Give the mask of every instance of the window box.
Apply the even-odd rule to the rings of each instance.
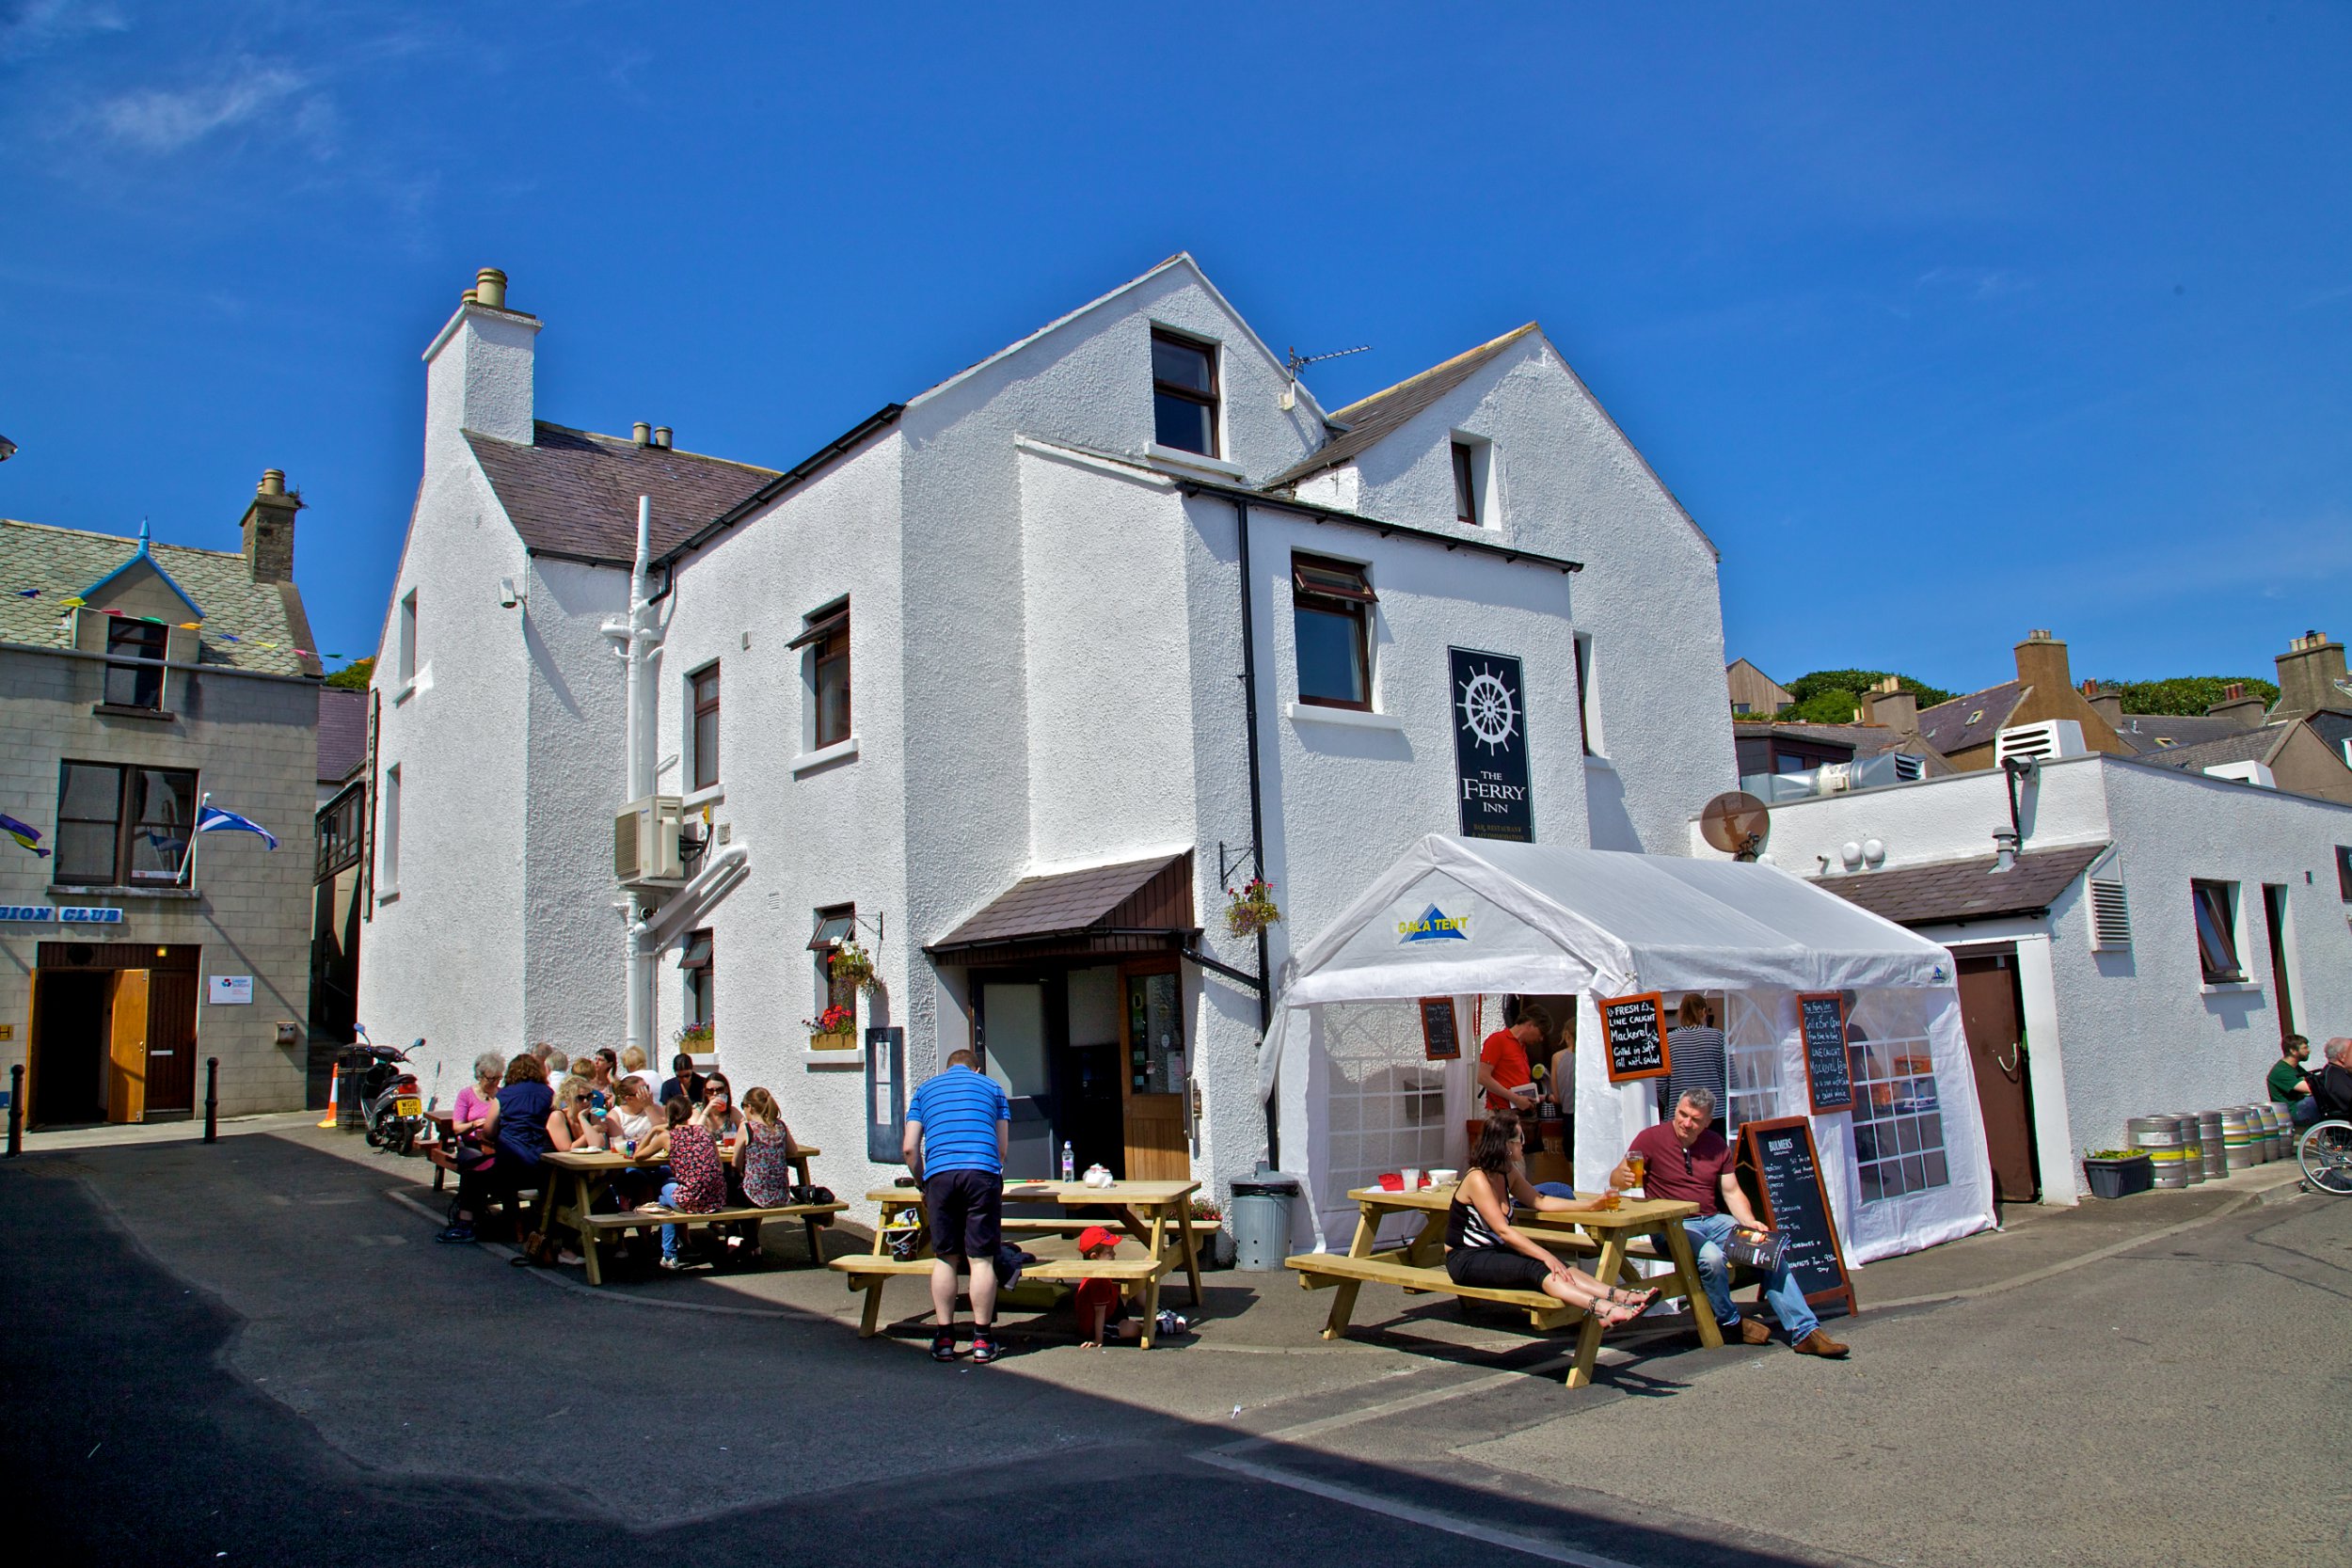
[[[844,1030],[836,1032],[810,1035],[809,1049],[813,1052],[845,1052],[854,1050],[858,1047],[854,1031]]]

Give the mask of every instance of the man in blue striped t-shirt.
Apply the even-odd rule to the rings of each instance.
[[[997,1082],[977,1071],[977,1056],[967,1049],[950,1053],[946,1069],[918,1086],[909,1106],[902,1148],[905,1162],[922,1187],[934,1258],[930,1279],[937,1323],[930,1351],[935,1361],[953,1361],[957,1353],[954,1328],[958,1258],[968,1265],[974,1319],[974,1362],[992,1362],[999,1353],[992,1328],[998,1282],[993,1265],[1000,1243],[1003,1173],[1009,1139],[1009,1101]]]

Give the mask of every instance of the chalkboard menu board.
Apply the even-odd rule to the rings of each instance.
[[[1662,993],[1652,993],[1596,1000],[1607,1048],[1607,1075],[1610,1082],[1618,1083],[1665,1077],[1671,1072]]]
[[[1788,1237],[1786,1260],[1810,1304],[1819,1308],[1835,1303],[1849,1316],[1858,1310],[1821,1176],[1808,1118],[1792,1117],[1746,1122],[1740,1129],[1737,1164],[1741,1182],[1761,1219]]]
[[[1424,997],[1419,999],[1418,1005],[1424,1039],[1425,1059],[1433,1061],[1458,1059],[1461,1053],[1461,1044],[1457,1027],[1455,1007],[1451,997]]]
[[[1811,1110],[1815,1115],[1851,1110],[1853,1100],[1843,998],[1837,993],[1800,993],[1798,1001]]]

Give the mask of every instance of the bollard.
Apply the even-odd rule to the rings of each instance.
[[[10,1088],[6,1153],[8,1158],[20,1157],[22,1150],[23,1109],[24,1084],[25,1069],[22,1063],[12,1065],[10,1070]]]
[[[208,1144],[217,1141],[217,1083],[219,1060],[216,1056],[207,1057],[207,1077],[205,1105],[205,1128],[203,1141]]]

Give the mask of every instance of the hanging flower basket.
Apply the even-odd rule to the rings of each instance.
[[[869,994],[878,990],[880,984],[876,969],[870,957],[853,938],[844,941],[832,956],[830,973],[834,980],[850,985]]]
[[[1281,920],[1281,912],[1274,901],[1272,884],[1263,878],[1255,878],[1238,890],[1229,889],[1229,903],[1225,911],[1226,929],[1234,938],[1248,938]]]
[[[802,1021],[811,1032],[810,1049],[814,1051],[848,1051],[855,1048],[854,1011],[847,1006],[834,1005],[826,1008],[818,1018]]]

